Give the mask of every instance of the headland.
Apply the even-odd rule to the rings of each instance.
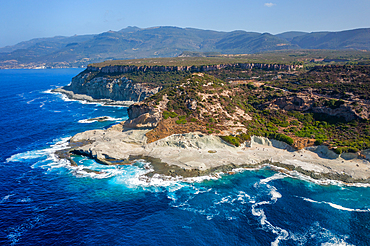
[[[168,64],[152,65],[129,61],[118,61],[113,65],[111,60],[108,64],[93,64],[74,78],[69,86],[55,90],[78,100],[103,101],[124,105],[123,101],[131,101],[128,111],[129,119],[106,130],[94,130],[75,135],[70,141],[70,149],[60,152],[59,156],[72,160],[71,155],[86,155],[104,164],[128,164],[137,159],[148,159],[152,164],[155,170],[146,177],[156,174],[186,177],[199,176],[220,172],[232,172],[238,168],[257,168],[267,164],[288,172],[298,172],[316,179],[332,179],[350,183],[370,183],[370,147],[369,130],[370,97],[368,93],[370,85],[369,65],[336,64],[308,67],[303,66],[301,61],[289,64],[278,64],[227,63],[172,66]]]

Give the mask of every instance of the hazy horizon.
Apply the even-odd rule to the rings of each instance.
[[[93,35],[97,35],[101,33],[88,33],[86,34],[76,34],[68,36],[60,35],[51,36],[47,37],[37,37],[26,40],[23,40],[19,42],[13,44],[2,46],[0,46],[0,48],[3,48],[13,46],[23,42],[26,42],[35,39],[51,38],[60,37],[70,37],[74,36]],[[278,33],[271,33],[269,34],[275,35],[284,34],[282,33],[297,32],[311,33],[320,32],[339,32],[343,31],[361,29],[366,28],[370,28],[370,27],[365,27],[361,28],[358,28],[342,30],[332,31],[323,30],[317,31],[303,31],[295,30],[285,31]],[[144,29],[142,30],[147,29],[159,27],[177,27],[175,26],[155,26],[151,27],[139,27],[137,28]],[[129,27],[138,27],[136,26],[129,26],[116,30],[109,30],[102,32],[102,33],[110,31],[114,31],[116,32]],[[190,28],[204,30],[218,31],[218,30],[204,29],[192,27],[178,27],[181,28]],[[224,32],[241,31],[252,32],[250,31],[237,29],[239,30],[223,31],[219,31],[220,32]],[[259,33],[263,33],[264,32],[257,32]],[[269,33],[267,32],[266,32],[265,33]]]

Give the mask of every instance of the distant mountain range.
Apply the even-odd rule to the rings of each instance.
[[[13,46],[8,46],[0,49],[0,68],[10,68],[44,66],[58,67],[83,66],[89,63],[112,59],[124,59],[158,57],[176,57],[184,52],[204,52],[230,54],[258,53],[268,51],[295,49],[326,49],[341,50],[345,49],[370,50],[370,28],[359,29],[337,32],[314,32],[310,33],[300,32],[287,32],[275,35],[267,33],[262,33],[241,31],[223,32],[190,28],[166,27],[147,28],[128,27],[118,31],[110,31],[95,35],[85,35],[66,37],[39,38],[19,43]]]

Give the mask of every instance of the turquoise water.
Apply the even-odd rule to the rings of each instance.
[[[288,245],[370,245],[370,188],[342,185],[336,182],[316,183],[304,178],[291,177],[266,167],[260,170],[244,170],[232,175],[221,175],[217,177],[200,177],[187,182],[175,179],[165,179],[157,176],[149,181],[142,178],[151,164],[140,160],[131,166],[105,166],[83,157],[76,157],[79,167],[71,167],[68,162],[55,158],[54,151],[65,147],[69,138],[79,132],[91,129],[104,129],[127,117],[127,109],[123,107],[111,107],[66,100],[62,95],[49,93],[49,89],[68,84],[73,76],[79,73],[80,69],[61,69],[57,70],[0,70],[0,84],[2,89],[0,101],[2,106],[0,128],[0,244],[5,245]],[[86,123],[86,120],[100,116],[109,116],[110,121]],[[97,173],[86,172],[87,168],[101,172]]]

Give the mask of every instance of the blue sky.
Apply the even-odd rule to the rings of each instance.
[[[67,36],[87,34],[95,34],[111,30],[117,31],[128,26],[137,26],[143,28],[157,26],[169,26],[188,27],[224,31],[240,30],[262,32],[267,32],[275,34],[287,31],[338,31],[366,27],[370,27],[370,0],[283,0],[187,0],[178,1],[174,0],[91,0],[87,1],[77,0],[0,0],[0,47],[11,45],[37,37]]]

